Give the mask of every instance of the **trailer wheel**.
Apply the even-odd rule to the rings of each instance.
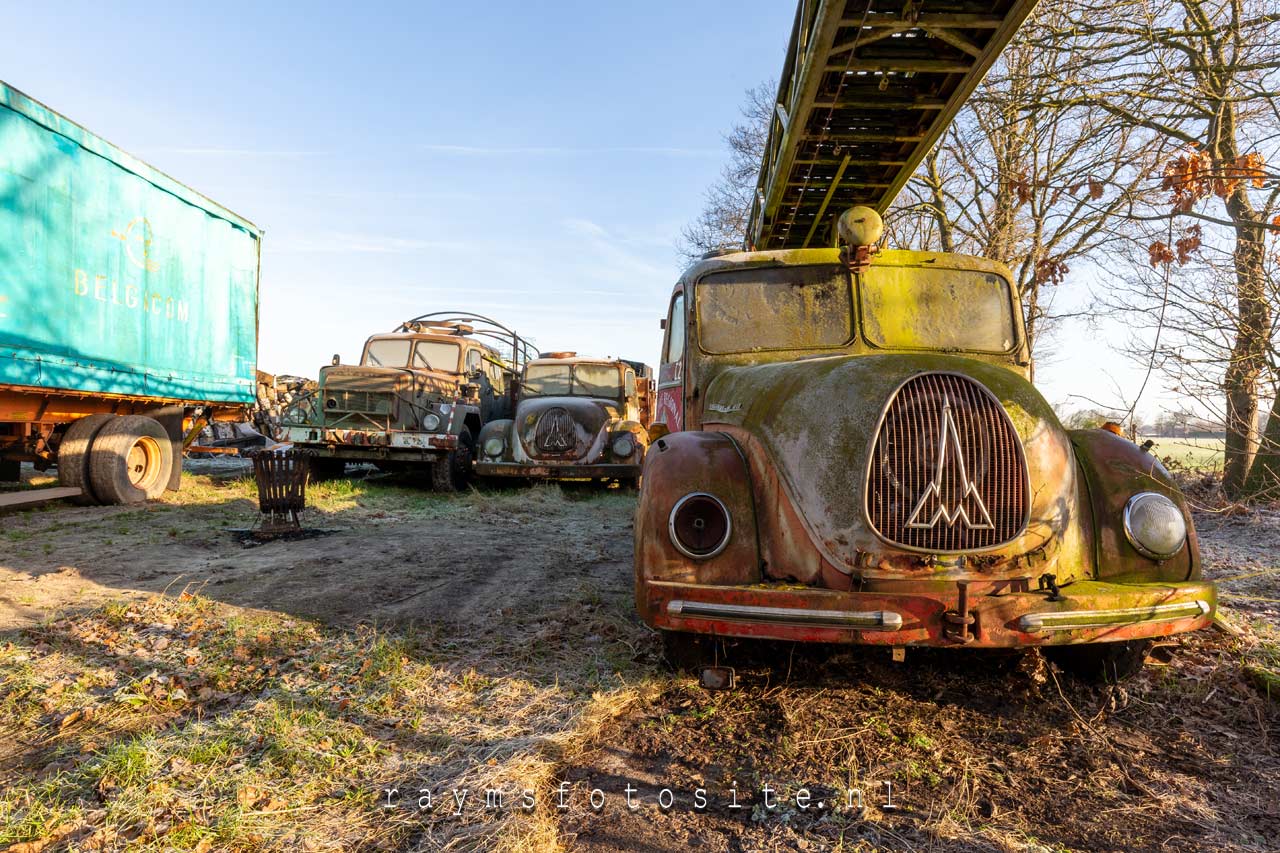
[[[70,499],[80,505],[95,505],[100,502],[94,493],[90,480],[90,452],[94,439],[105,425],[117,417],[110,414],[92,414],[72,422],[64,433],[58,448],[57,461],[59,482],[62,486],[80,488],[82,494]]]
[[[1151,641],[1147,639],[1044,647],[1041,651],[1049,660],[1063,670],[1084,681],[1095,683],[1114,683],[1130,678],[1143,668]]]
[[[440,492],[456,492],[465,489],[471,477],[474,451],[474,439],[469,430],[463,429],[458,438],[458,445],[456,449],[439,458],[431,464],[431,479],[434,490]]]
[[[116,418],[102,427],[94,440],[90,456],[90,480],[95,494],[101,502],[112,504],[135,504],[159,498],[166,489],[175,463],[171,440],[164,428],[155,420],[147,416],[131,415]]]

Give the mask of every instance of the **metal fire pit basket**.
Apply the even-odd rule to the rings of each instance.
[[[307,484],[310,470],[310,454],[302,451],[291,449],[282,451],[262,450],[251,455],[258,490],[260,511],[262,515],[259,531],[265,533],[281,533],[301,530],[300,513],[305,508]]]

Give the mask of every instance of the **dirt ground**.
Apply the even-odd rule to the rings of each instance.
[[[352,774],[375,793],[347,801],[327,845],[315,830],[329,808],[308,789],[290,788],[304,812],[285,829],[231,830],[206,815],[186,842],[150,826],[146,849],[224,849],[282,849],[366,849],[779,850],[1274,850],[1280,845],[1280,705],[1263,697],[1247,671],[1247,661],[1276,653],[1280,624],[1280,512],[1204,514],[1198,520],[1208,574],[1219,579],[1235,635],[1213,630],[1166,644],[1137,679],[1106,690],[1082,685],[1032,657],[959,652],[912,652],[898,665],[885,652],[736,645],[722,650],[741,680],[735,692],[708,693],[662,667],[657,639],[634,618],[631,601],[631,515],[635,497],[541,488],[440,497],[395,479],[340,481],[316,487],[307,523],[323,535],[246,547],[232,532],[254,520],[253,492],[240,467],[205,463],[179,495],[144,508],[52,507],[0,517],[0,637],[33,685],[29,661],[65,650],[71,634],[84,646],[82,618],[154,634],[158,594],[197,593],[200,622],[246,608],[294,629],[298,619],[317,626],[305,641],[274,653],[281,662],[323,643],[345,643],[346,656],[370,656],[369,631],[402,632],[399,703],[416,702],[430,712],[377,723],[379,761]],[[401,777],[425,779],[442,789],[489,765],[534,774],[539,796],[535,823],[497,831],[396,811],[397,833],[343,834],[342,821],[376,808],[376,791]],[[43,741],[37,700],[50,707],[51,686],[25,686],[31,707],[0,754],[0,789],[29,773],[66,765],[99,781],[92,799],[112,807],[102,781],[102,734],[59,746],[70,711]],[[148,749],[163,751],[165,733],[219,711],[233,728],[257,718],[272,688],[219,705],[219,692],[191,718],[178,711],[148,729]],[[9,807],[32,827],[33,802],[62,804],[69,825],[93,828],[84,793],[27,791]],[[40,833],[33,828],[0,837],[22,850],[84,849],[67,840],[21,849]],[[0,654],[0,695],[17,683]],[[462,686],[468,702],[435,704]],[[226,772],[244,774],[247,759],[227,759]],[[673,805],[657,805],[665,788]]]

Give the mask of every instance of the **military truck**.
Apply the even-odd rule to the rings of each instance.
[[[436,312],[408,320],[391,333],[375,334],[365,342],[359,364],[345,366],[335,354],[332,364],[321,369],[316,392],[287,414],[277,437],[313,453],[312,470],[322,477],[340,476],[347,462],[371,462],[384,469],[426,468],[433,488],[449,492],[464,488],[471,475],[476,441],[485,423],[512,416],[516,377],[534,350],[515,332],[484,316],[452,312]]]
[[[648,442],[647,428],[651,419],[653,384],[651,368],[636,361],[579,357],[574,351],[545,353],[525,366],[519,386],[518,399],[513,418],[490,422],[481,431],[476,472],[480,476],[559,480],[589,480],[633,486],[638,482],[643,458]]]
[[[1141,667],[1149,640],[1205,627],[1216,611],[1215,587],[1204,579],[1188,504],[1159,460],[1126,439],[1104,430],[1067,430],[1029,379],[1030,352],[1012,275],[998,262],[955,254],[877,250],[882,228],[877,212],[862,206],[844,213],[838,226],[841,247],[735,252],[697,262],[680,278],[671,297],[658,386],[657,437],[647,453],[634,531],[637,606],[645,622],[666,632],[670,656],[684,665],[710,660],[705,638],[743,638],[878,645],[900,650],[915,646],[1044,648],[1050,658],[1085,675],[1121,677]]]

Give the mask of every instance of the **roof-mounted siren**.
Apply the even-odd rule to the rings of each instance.
[[[879,249],[879,244],[884,232],[884,223],[879,213],[872,208],[865,206],[855,206],[845,211],[839,218],[837,224],[837,233],[842,259],[851,272],[861,273],[870,265],[872,257]]]

